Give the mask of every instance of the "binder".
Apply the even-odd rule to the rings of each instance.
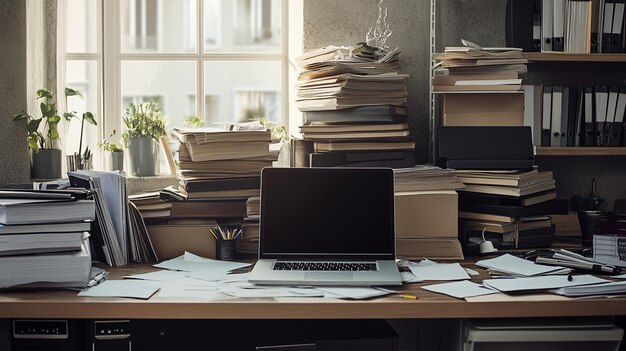
[[[542,35],[541,28],[541,0],[533,0],[533,11],[532,15],[533,23],[532,33],[533,37],[533,51],[537,52],[541,52]]]
[[[620,53],[624,51],[623,42],[623,23],[625,6],[626,6],[625,0],[610,0],[615,1],[614,8],[613,20],[612,29],[610,37],[610,47],[611,53]]]
[[[615,0],[605,0],[603,24],[602,37],[602,53],[608,53],[612,52],[611,49],[612,29]]]
[[[553,22],[554,4],[554,0],[542,0],[541,24],[542,38],[541,51],[544,52],[553,50],[553,44],[552,40],[553,36]]]
[[[611,138],[609,145],[612,146],[619,146],[623,144],[622,140],[623,136],[624,123],[623,123],[626,112],[626,87],[619,88],[618,98],[615,116]]]
[[[615,118],[616,114],[617,102],[619,94],[619,89],[616,87],[610,87],[608,95],[607,112],[607,116],[604,128],[603,146],[610,146],[613,132]]]
[[[553,11],[554,17],[553,16],[552,49],[554,51],[564,51],[564,45],[565,11],[565,0],[552,0],[554,7]]]
[[[538,85],[523,85],[522,87],[524,91],[524,126],[530,126],[532,131],[533,145],[540,146],[541,136],[541,121],[542,107],[541,103],[542,95],[542,87]]]
[[[578,147],[584,144],[584,130],[583,126],[584,118],[584,96],[585,96],[583,88],[579,88],[577,92],[577,99],[575,111],[574,134],[574,141],[572,146]]]
[[[570,95],[570,87],[563,87],[562,90],[561,121],[559,122],[561,123],[560,132],[561,130],[560,139],[560,147],[567,147],[568,134],[569,126],[568,128],[569,116],[569,107],[570,103],[569,99]]]
[[[541,136],[541,146],[551,146],[551,139],[550,135],[551,123],[552,101],[552,87],[544,87],[543,92],[542,113]]]
[[[604,129],[607,118],[608,92],[607,87],[596,87],[595,96],[595,107],[596,129],[596,139],[595,146],[604,146]]]
[[[505,22],[506,34],[506,46],[521,48],[526,52],[536,51],[533,42],[533,14],[534,2],[527,0],[508,0],[507,5]]]
[[[594,96],[595,98],[594,92],[592,87],[584,87],[584,140],[584,146],[596,146],[595,128],[594,103],[595,101]]]
[[[591,49],[591,53],[602,53],[602,36],[603,28],[604,10],[604,6],[605,0],[596,0],[592,2],[592,18],[591,37],[591,41],[590,45]]]
[[[556,147],[561,146],[561,121],[562,111],[563,87],[553,87],[552,96],[552,103],[551,126],[551,146]]]

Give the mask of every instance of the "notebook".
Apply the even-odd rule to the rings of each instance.
[[[249,281],[257,284],[304,285],[401,285],[401,279],[395,260],[395,243],[394,178],[392,169],[384,168],[264,168],[261,177],[261,202],[259,260],[250,274]]]

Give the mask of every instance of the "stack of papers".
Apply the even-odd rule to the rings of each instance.
[[[506,254],[493,259],[477,261],[475,265],[488,269],[497,274],[506,274],[512,276],[517,276],[521,277],[534,276],[546,274],[558,274],[569,273],[570,270],[566,268],[558,266],[550,266],[537,264],[531,261],[520,258],[509,254]]]
[[[553,275],[549,276],[530,277],[509,279],[490,279],[482,281],[484,286],[490,288],[503,292],[519,292],[538,291],[578,286],[605,283],[609,282],[608,280],[595,277],[591,275],[580,275],[574,276],[571,280],[566,276]]]

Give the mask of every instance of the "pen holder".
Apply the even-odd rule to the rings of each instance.
[[[219,239],[216,242],[216,259],[220,260],[231,261],[235,259],[236,247],[236,240],[232,239],[227,240]]]

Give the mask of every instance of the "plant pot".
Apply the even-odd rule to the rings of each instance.
[[[62,152],[58,149],[41,149],[37,152],[32,152],[32,170],[31,177],[34,179],[58,179],[62,178]]]
[[[159,151],[159,145],[155,140],[150,137],[137,137],[128,139],[128,147],[130,160],[131,174],[135,176],[153,176],[159,174],[159,166],[160,164],[158,159]]]
[[[109,154],[111,154],[111,170],[114,171],[123,171],[124,165],[124,152],[122,151],[113,151]]]

